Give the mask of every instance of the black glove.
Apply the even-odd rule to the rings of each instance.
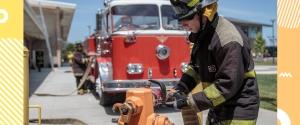
[[[177,92],[173,94],[174,99],[175,97],[174,105],[173,103],[174,108],[178,109],[182,109],[183,107],[187,107],[188,105],[187,100],[187,96],[183,93]]]
[[[189,92],[188,88],[186,86],[185,88],[185,83],[184,83],[181,81],[180,81],[172,88],[175,89],[177,92],[182,93],[188,94]]]

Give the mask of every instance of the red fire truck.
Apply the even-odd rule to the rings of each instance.
[[[99,65],[100,81],[99,88],[100,104],[105,105],[111,104],[123,98],[126,91],[131,88],[143,87],[148,84],[148,80],[151,79],[159,81],[165,84],[169,88],[178,82],[183,72],[187,67],[190,56],[190,45],[187,39],[187,33],[175,18],[175,14],[170,4],[169,0],[113,0],[104,2],[105,8],[99,11],[96,16],[97,32],[88,39],[89,48],[88,51],[91,52],[96,50],[98,54],[97,61]],[[158,101],[161,97],[159,90],[154,91],[154,96]],[[159,87],[151,86],[154,89]]]

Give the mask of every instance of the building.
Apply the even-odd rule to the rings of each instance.
[[[253,48],[255,42],[256,36],[259,33],[263,33],[263,30],[262,32],[263,27],[270,27],[271,29],[272,25],[268,24],[267,24],[256,22],[244,20],[230,17],[224,17],[240,28],[247,36],[251,41],[251,47]]]
[[[41,0],[24,0],[24,45],[29,49],[30,53],[30,58],[29,56],[30,63],[30,67],[36,67],[38,59],[41,59],[42,65],[44,67],[52,67],[56,66],[61,67],[61,52],[64,45],[67,41],[76,5],[74,4],[61,2]]]

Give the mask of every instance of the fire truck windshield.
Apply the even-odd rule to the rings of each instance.
[[[162,27],[167,30],[184,30],[182,26],[175,17],[175,13],[173,9],[170,5],[163,5],[161,6],[162,16]]]
[[[158,5],[144,4],[140,4],[138,5],[119,5],[112,7],[112,13],[113,31],[135,30],[158,30],[160,26],[159,19]]]

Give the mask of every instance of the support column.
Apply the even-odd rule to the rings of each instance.
[[[43,35],[44,33],[47,48],[48,52],[48,54],[50,62],[51,67],[53,70],[53,59],[50,43],[48,31],[45,20],[42,8],[42,4],[40,0],[39,3],[39,9],[42,21],[43,31]]]
[[[62,59],[61,54],[62,45],[61,32],[61,18],[62,18],[60,9],[58,6],[56,9],[56,48],[55,46],[56,50],[56,62],[57,60],[56,65],[57,63],[58,67],[61,67],[61,57]]]

